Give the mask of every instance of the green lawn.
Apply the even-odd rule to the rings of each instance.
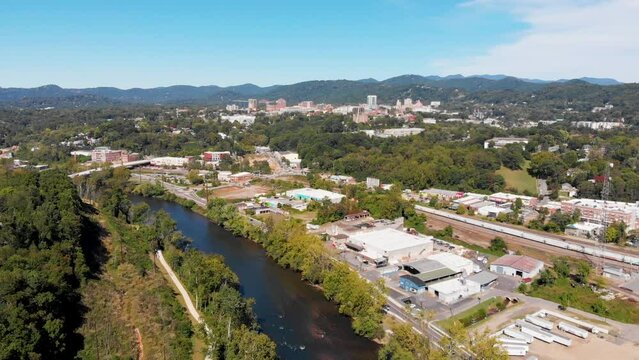
[[[541,298],[555,302],[560,303],[564,300],[565,304],[571,307],[602,316],[625,323],[639,324],[639,307],[637,303],[632,301],[617,299],[607,301],[600,299],[599,295],[592,291],[590,287],[577,284],[574,288],[569,279],[561,278],[556,280],[553,285],[547,286],[531,287],[528,295]]]
[[[502,166],[496,173],[503,176],[505,180],[506,184],[506,188],[512,188],[517,190],[522,193],[527,190],[530,194],[537,195],[536,179],[528,174],[527,169],[530,162],[526,161],[522,170],[512,170]]]
[[[487,316],[476,322],[472,324],[475,325],[489,317],[490,312],[489,310],[495,309],[498,303],[503,303],[504,299],[501,297],[493,297],[471,308],[466,310],[446,319],[439,321],[438,324],[443,328],[447,330],[449,329],[453,322],[457,320],[463,322],[464,319],[470,319],[473,317],[477,317],[481,313],[487,314]]]

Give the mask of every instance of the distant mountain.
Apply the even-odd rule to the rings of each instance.
[[[122,89],[111,87],[102,87],[79,89],[67,89],[54,85],[47,85],[35,88],[0,88],[0,106],[32,107],[63,106],[75,107],[132,104],[221,104],[241,99],[254,98],[276,99],[281,97],[292,103],[304,100],[310,100],[337,104],[362,102],[368,94],[377,94],[381,101],[392,101],[403,97],[447,99],[452,96],[456,96],[455,91],[462,90],[471,94],[476,93],[502,91],[528,92],[539,91],[547,86],[567,84],[577,82],[600,86],[620,85],[621,83],[613,79],[597,78],[587,78],[551,81],[518,78],[500,74],[464,76],[458,74],[446,76],[426,76],[407,74],[380,81],[372,78],[353,81],[345,80],[307,81],[289,85],[277,85],[262,87],[252,84],[246,84],[224,87],[214,85],[204,86],[179,85],[145,89],[140,88]]]
[[[591,84],[605,86],[620,85],[624,84],[623,83],[611,78],[598,78],[586,77],[582,77],[578,79],[575,80],[580,80]],[[562,79],[563,80],[558,80],[558,82],[565,82],[570,80],[566,80]]]

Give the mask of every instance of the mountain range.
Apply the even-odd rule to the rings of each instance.
[[[81,107],[135,104],[223,104],[238,100],[245,100],[251,97],[270,99],[284,98],[291,103],[307,100],[339,104],[363,102],[367,94],[376,94],[384,101],[390,101],[398,97],[409,96],[418,86],[421,92],[445,99],[457,89],[469,93],[508,90],[523,92],[537,91],[547,86],[578,83],[600,86],[611,86],[623,84],[613,79],[584,77],[579,79],[550,81],[520,78],[503,75],[481,75],[469,76],[455,75],[443,76],[403,75],[380,81],[372,78],[357,80],[318,80],[302,82],[289,85],[277,85],[262,87],[252,84],[246,84],[223,87],[214,85],[202,86],[177,85],[168,87],[119,89],[114,87],[102,87],[78,89],[64,88],[52,84],[34,88],[0,88],[0,106],[31,108],[36,107]]]

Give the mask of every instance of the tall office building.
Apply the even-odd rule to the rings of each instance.
[[[257,99],[248,99],[248,110],[251,111],[256,111],[258,108],[258,103]]]
[[[368,109],[376,109],[377,107],[377,96],[375,95],[368,95],[367,98],[367,105]]]

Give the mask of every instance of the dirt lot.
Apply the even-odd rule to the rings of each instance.
[[[244,158],[248,160],[251,165],[255,162],[258,161],[266,161],[268,162],[269,166],[273,172],[277,172],[281,170],[281,168],[279,164],[270,156],[262,154],[249,154],[251,155],[246,155]]]
[[[572,339],[572,345],[568,347],[555,343],[548,344],[538,340],[534,340],[530,346],[530,350],[527,356],[534,355],[540,359],[551,360],[604,359],[619,360],[624,359],[639,359],[639,346],[630,341],[619,341],[611,335],[603,339],[592,334],[586,339],[582,339],[556,329],[552,331]],[[528,303],[524,302],[510,309],[495,315],[479,325],[476,329],[482,331],[487,328],[491,333],[501,329],[513,323],[517,319],[523,318],[527,315],[533,313],[542,308],[536,304]],[[586,317],[585,321],[598,324],[598,321]]]
[[[581,339],[568,334],[562,334],[566,335],[572,339],[572,345],[568,347],[555,343],[549,344],[536,340],[531,344],[530,348],[529,355],[536,355],[539,359],[550,360],[570,360],[593,359],[609,359],[613,360],[630,359],[639,359],[639,346],[627,342],[621,345],[592,335],[585,339]]]
[[[247,199],[252,198],[259,194],[263,194],[268,192],[272,189],[266,186],[260,185],[251,185],[246,187],[238,186],[230,186],[213,190],[212,192],[214,196],[226,199],[236,200],[239,199]]]

